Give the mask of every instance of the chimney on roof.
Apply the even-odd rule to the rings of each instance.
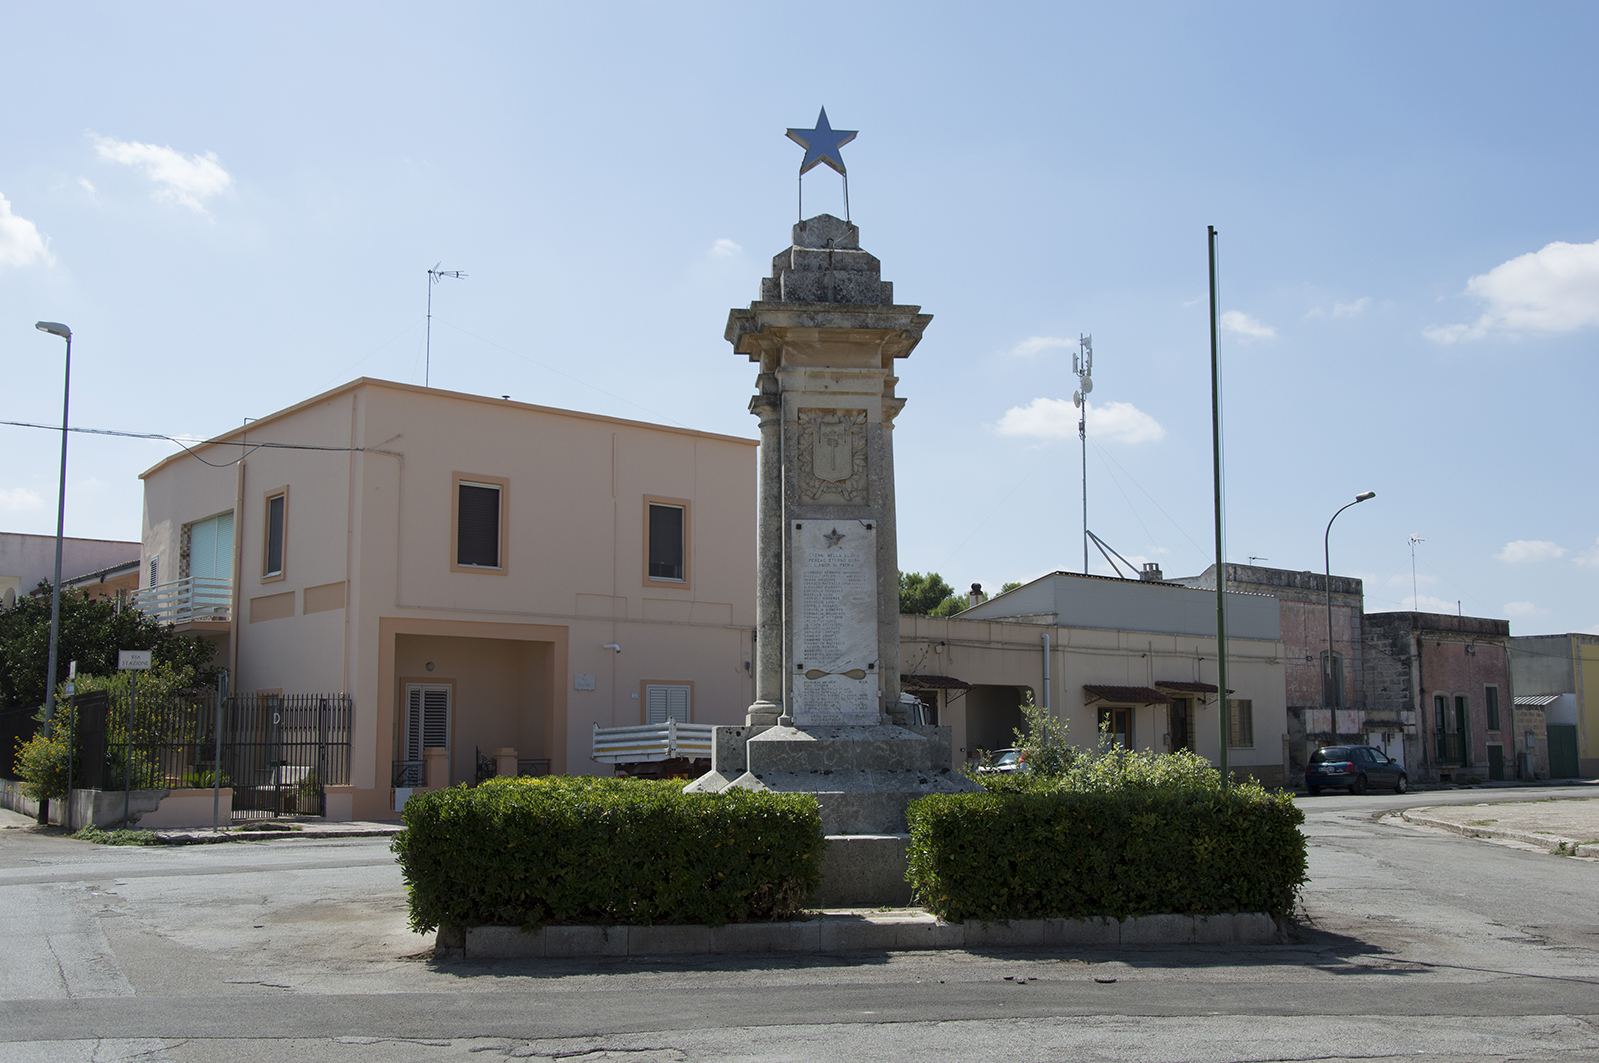
[[[970,596],[968,608],[978,605],[986,601],[987,597],[984,593],[980,583],[972,583],[970,589]]]
[[[1159,582],[1164,581],[1163,573],[1158,563],[1152,562],[1145,562],[1142,567],[1139,577],[1141,581],[1154,581]]]

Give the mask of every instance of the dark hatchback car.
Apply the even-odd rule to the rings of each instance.
[[[1311,757],[1306,769],[1306,790],[1313,795],[1327,788],[1343,788],[1354,794],[1363,794],[1370,788],[1392,789],[1396,794],[1408,791],[1408,777],[1401,765],[1376,748],[1365,746],[1331,746],[1317,750]]]

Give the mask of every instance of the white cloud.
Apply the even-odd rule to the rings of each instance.
[[[1350,302],[1336,302],[1330,312],[1318,305],[1305,314],[1305,320],[1324,318],[1329,316],[1336,318],[1357,316],[1369,308],[1373,301],[1370,297],[1362,297]]]
[[[1008,352],[1012,357],[1033,358],[1047,351],[1062,348],[1077,348],[1079,340],[1044,336],[1033,336],[1019,342]]]
[[[1427,595],[1407,596],[1401,602],[1402,610],[1409,611],[1452,614],[1457,611],[1458,603]]]
[[[1221,329],[1252,339],[1274,339],[1277,334],[1275,329],[1240,311],[1224,311],[1219,321]]]
[[[1599,567],[1599,538],[1596,538],[1594,546],[1586,552],[1577,556],[1573,559],[1577,565]]]
[[[1547,614],[1548,610],[1539,607],[1532,602],[1522,601],[1506,602],[1502,609],[1508,617],[1530,618]]]
[[[23,267],[40,260],[49,265],[53,259],[33,222],[12,213],[11,204],[0,194],[0,266],[8,265]]]
[[[1518,540],[1507,543],[1496,556],[1499,560],[1511,563],[1523,563],[1550,560],[1564,556],[1566,550],[1554,542],[1533,540]]]
[[[91,197],[97,197],[97,190],[93,184],[85,177],[80,176],[78,179],[79,186]]]
[[[732,257],[741,253],[743,249],[740,245],[728,238],[719,238],[712,245],[712,254],[721,257]]]
[[[1078,411],[1069,400],[1040,397],[1025,405],[1007,410],[996,426],[1002,435],[1025,436],[1041,439],[1068,439],[1077,435]],[[1130,444],[1158,441],[1166,435],[1165,429],[1151,416],[1123,401],[1088,405],[1087,430],[1092,438]]]
[[[139,169],[156,187],[154,198],[175,202],[199,213],[208,215],[203,200],[230,190],[234,180],[220,165],[214,153],[186,156],[168,146],[159,146],[94,136],[99,158]]]
[[[0,488],[0,510],[21,511],[40,510],[44,508],[44,499],[34,491],[24,488],[16,488],[12,489]]]
[[[1475,322],[1424,329],[1424,336],[1439,343],[1481,339],[1491,331],[1563,333],[1599,324],[1599,241],[1583,244],[1552,242],[1540,250],[1519,256],[1468,280],[1465,292],[1487,303],[1487,309]]]

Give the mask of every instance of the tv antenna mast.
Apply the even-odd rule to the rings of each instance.
[[[442,263],[436,263],[435,267],[428,270],[428,289],[425,366],[424,387],[428,386],[430,379],[431,325],[431,302],[433,286],[444,276],[463,280],[467,275],[460,270],[442,271],[439,267]]]
[[[1416,571],[1416,544],[1427,541],[1423,538],[1412,535],[1409,540],[1412,563],[1413,585],[1412,610],[1419,611],[1419,592]]]
[[[1073,393],[1073,404],[1080,410],[1078,427],[1082,451],[1082,515],[1083,537],[1083,573],[1088,575],[1090,534],[1088,530],[1087,513],[1086,463],[1086,429],[1087,395],[1094,389],[1091,375],[1093,358],[1092,339],[1091,334],[1080,334],[1080,351],[1073,356],[1073,372],[1078,376],[1079,388]]]

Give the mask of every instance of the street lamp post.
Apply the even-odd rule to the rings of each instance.
[[[1324,536],[1325,587],[1328,631],[1327,661],[1323,671],[1323,698],[1328,703],[1331,730],[1335,741],[1337,736],[1336,721],[1336,699],[1333,695],[1333,671],[1334,667],[1332,605],[1330,562],[1330,529],[1337,516],[1350,507],[1375,497],[1375,491],[1367,491],[1359,494],[1352,502],[1345,505],[1335,512],[1329,521]]]
[[[64,531],[64,516],[70,387],[70,370],[71,332],[69,327],[58,322],[40,321],[35,324],[38,330],[64,338],[66,346],[64,381],[60,473],[58,495],[58,521],[51,598],[51,614],[46,681],[46,697],[44,709],[44,735],[49,736],[56,699],[56,679],[59,649],[60,600]],[[48,822],[48,802],[40,801],[39,822]],[[67,797],[69,810],[71,797]]]

